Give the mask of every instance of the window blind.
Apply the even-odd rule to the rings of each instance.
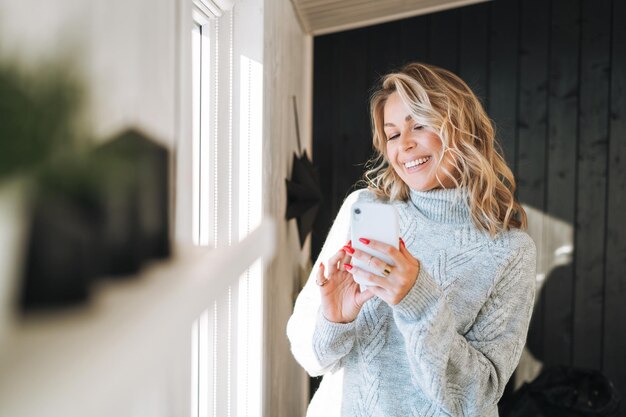
[[[260,224],[262,216],[262,65],[237,53],[233,45],[235,19],[232,0],[193,0],[197,12],[206,15],[206,19],[197,20],[192,33],[194,124],[193,167],[194,211],[193,234],[195,243],[212,247],[225,247],[243,239]],[[207,294],[207,308],[192,325],[192,417],[225,416],[260,416],[262,408],[262,319],[263,269],[260,260],[242,274],[237,284],[218,294]]]

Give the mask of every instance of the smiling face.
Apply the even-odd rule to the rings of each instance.
[[[454,172],[449,157],[445,157],[439,166],[438,161],[441,156],[443,147],[442,142],[438,135],[428,128],[414,121],[407,106],[403,102],[398,93],[394,92],[387,99],[384,106],[384,130],[387,141],[386,145],[387,157],[395,171],[410,188],[417,191],[426,191],[442,187],[437,178],[437,173],[445,188],[451,188],[455,186],[453,181],[445,173],[446,168],[449,172]]]

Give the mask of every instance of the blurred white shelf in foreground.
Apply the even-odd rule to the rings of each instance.
[[[169,360],[189,360],[189,339],[191,324],[215,297],[237,282],[240,275],[260,257],[267,263],[275,252],[275,226],[273,220],[264,220],[260,226],[240,243],[224,248],[189,248],[172,260],[151,265],[137,277],[124,281],[107,281],[95,289],[93,298],[87,306],[49,315],[29,315],[9,331],[0,349],[0,415],[13,417],[70,416],[118,416],[121,404],[128,411],[128,404],[152,376],[161,375]],[[157,415],[180,415],[176,410],[161,410]],[[183,396],[182,401],[189,401],[184,389]],[[185,383],[189,383],[189,377],[182,375]]]

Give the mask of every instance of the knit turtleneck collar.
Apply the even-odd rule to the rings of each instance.
[[[455,224],[463,224],[471,222],[471,214],[468,201],[468,195],[464,190],[454,188],[450,189],[438,189],[427,191],[422,191],[410,190],[410,200],[415,207],[428,219],[436,222]]]

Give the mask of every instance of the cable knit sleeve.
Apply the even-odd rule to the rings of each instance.
[[[315,278],[319,267],[319,263],[323,261],[326,266],[329,258],[349,240],[350,230],[349,226],[350,208],[366,190],[359,190],[350,194],[344,201],[336,218],[305,286],[297,298],[292,315],[287,323],[287,334],[290,341],[293,355],[303,368],[312,376],[317,376],[338,368],[340,360],[351,350],[355,339],[354,322],[344,324],[331,322],[325,319],[320,309],[321,299],[319,289],[315,282]]]
[[[488,299],[482,307],[469,331],[464,336],[456,332],[455,317],[442,290],[423,267],[420,272],[415,285],[401,302],[394,307],[394,319],[405,340],[411,373],[414,381],[447,416],[485,416],[496,407],[507,382],[517,366],[526,338],[533,306],[535,293],[536,248],[529,236],[521,232],[507,257],[501,263]]]

